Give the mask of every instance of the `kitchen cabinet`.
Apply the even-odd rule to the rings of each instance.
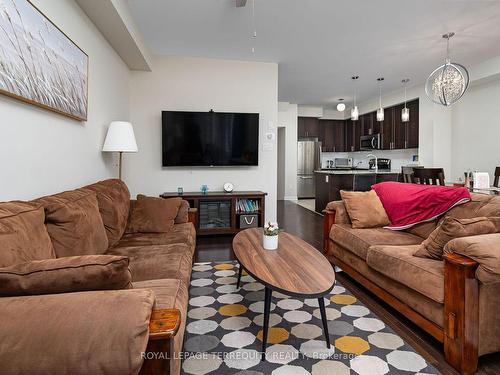
[[[404,104],[398,105],[385,109],[385,118],[381,126],[382,142],[382,149],[386,150],[412,148],[418,148],[419,144],[419,126],[418,99],[417,99],[407,103],[407,107],[410,111],[410,121],[406,123],[402,122],[401,115]]]
[[[314,117],[298,117],[298,139],[305,138],[320,138],[320,128],[319,119]]]
[[[406,123],[406,148],[418,148],[419,144],[419,103],[418,99],[407,103],[407,107],[410,112],[410,117],[409,122]]]
[[[320,140],[322,143],[322,150],[325,152],[341,152],[345,151],[345,120],[320,120]]]
[[[354,121],[354,151],[360,151],[360,138],[362,134],[362,127],[363,121],[358,119],[358,121]]]
[[[394,107],[384,109],[384,120],[381,124],[380,132],[381,136],[381,148],[384,150],[388,150],[392,149],[393,139],[394,114]]]
[[[354,138],[354,123],[353,121],[349,119],[350,120],[346,120],[345,127],[345,151],[348,152],[353,152],[354,150],[355,145]]]

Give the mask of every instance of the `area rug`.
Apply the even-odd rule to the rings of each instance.
[[[437,370],[428,363],[346,289],[338,283],[325,300],[329,331],[332,345],[330,349],[326,348],[322,328],[322,323],[317,299],[299,299],[274,292],[271,307],[269,335],[266,361],[261,360],[261,348],[264,296],[264,286],[244,273],[241,289],[236,288],[238,265],[235,261],[222,263],[195,263],[193,267],[183,358],[182,373],[197,375],[211,374],[232,375],[347,375],[351,374],[368,375],[397,374],[438,374]]]

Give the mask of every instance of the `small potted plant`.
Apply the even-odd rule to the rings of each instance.
[[[276,250],[278,247],[278,235],[280,231],[279,226],[278,228],[278,223],[274,222],[269,222],[264,225],[263,242],[263,248],[267,250]]]

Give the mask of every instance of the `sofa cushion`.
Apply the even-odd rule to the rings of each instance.
[[[424,239],[428,238],[431,233],[435,230],[438,224],[438,219],[435,219],[435,220],[418,224],[406,230],[407,232],[420,237]]]
[[[356,229],[347,224],[334,224],[331,229],[330,234],[330,238],[336,243],[349,250],[363,259],[366,260],[368,248],[373,245],[414,245],[422,243],[422,238],[405,232],[394,231],[382,228]]]
[[[181,200],[181,201],[176,218],[175,217],[174,223],[177,224],[188,223],[189,219],[189,211],[190,205],[189,207],[189,202],[185,200]]]
[[[495,224],[489,219],[485,217],[481,217],[469,219],[460,219],[452,217],[446,217],[430,235],[427,239],[423,241],[417,250],[414,255],[418,257],[442,260],[443,250],[446,244],[452,239],[457,238],[484,234],[495,233],[496,229]]]
[[[439,303],[444,303],[444,263],[443,261],[414,257],[413,254],[419,245],[393,246],[382,245],[370,247],[366,260],[368,265],[372,268],[386,276],[426,296]]]
[[[389,219],[381,202],[375,191],[372,190],[367,192],[357,192],[341,191],[340,193],[343,200],[353,228],[367,228],[382,227],[390,224]]]
[[[110,290],[127,289],[131,287],[131,274],[128,267],[129,263],[128,258],[122,256],[100,255],[88,255],[84,256],[67,257],[27,262],[0,269],[0,296],[15,296],[63,293],[98,290]]]
[[[109,254],[127,256],[130,260],[130,268],[132,275],[132,280],[137,281],[166,278],[172,278],[184,280],[188,284],[191,273],[193,257],[189,246],[184,244],[174,244],[172,245],[154,245],[131,247],[117,247],[110,249]]]
[[[171,374],[180,374],[180,369],[181,357],[178,353],[182,351],[183,342],[186,324],[188,303],[188,284],[187,284],[180,280],[172,279],[160,279],[156,280],[150,280],[133,283],[134,288],[144,288],[152,290],[156,298],[155,309],[168,309],[175,308],[180,311],[181,321],[178,331],[174,338],[173,349],[175,353],[171,369]]]
[[[13,201],[11,202],[0,203],[0,267],[4,267],[33,260],[37,260],[55,258],[54,249],[46,228],[44,224],[45,216],[43,208],[38,205],[26,202]]]
[[[127,229],[127,233],[163,233],[168,232],[173,228],[175,219],[177,215],[181,202],[181,198],[172,198],[166,199],[153,197],[149,197],[139,194],[136,201],[132,206]]]
[[[464,218],[487,217],[500,217],[500,196],[496,196],[484,194],[471,194],[471,201],[459,206],[455,207],[448,212],[444,217]]]
[[[175,224],[172,230],[166,233],[137,233],[125,234],[116,245],[115,247],[132,247],[136,246],[159,245],[182,244],[188,244],[192,254],[194,252],[196,241],[196,232],[193,223],[185,223],[183,224]]]
[[[129,289],[117,291],[100,291],[56,294],[39,296],[9,297],[2,298],[0,305],[0,315],[2,319],[0,326],[0,371],[2,375],[27,374],[66,374],[77,375],[100,374],[113,375],[138,374],[143,363],[141,355],[146,349],[149,337],[149,322],[154,302],[154,293],[150,290],[139,290]]]
[[[124,182],[118,179],[109,179],[83,187],[96,193],[100,212],[108,240],[108,245],[113,247],[124,234],[128,221],[130,201],[130,194],[128,189]]]
[[[106,233],[99,210],[96,194],[87,190],[79,189],[37,199],[36,202],[42,204],[45,210],[46,226],[54,247],[55,253],[57,257],[98,254],[102,254],[108,249],[108,241]]]

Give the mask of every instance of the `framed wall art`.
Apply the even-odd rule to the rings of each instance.
[[[81,121],[87,120],[88,102],[88,55],[82,50],[65,34],[28,0],[0,0],[0,93]]]

